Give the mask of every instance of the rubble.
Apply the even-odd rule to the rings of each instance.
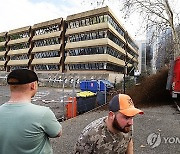
[[[169,91],[166,90],[166,85],[168,73],[168,68],[163,68],[163,69],[156,73],[147,77],[138,85],[129,89],[126,93],[131,96],[134,102],[135,106],[140,107],[147,107],[164,105],[173,103],[172,102],[172,99]]]

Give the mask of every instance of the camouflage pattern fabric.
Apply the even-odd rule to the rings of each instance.
[[[94,121],[84,128],[84,129],[79,137],[77,142],[75,146],[74,153],[77,154],[123,154],[126,152],[128,144],[132,137],[132,131],[131,131],[128,133],[119,132],[118,134],[114,134],[110,132],[107,128],[105,121],[105,119],[108,117],[104,117]]]

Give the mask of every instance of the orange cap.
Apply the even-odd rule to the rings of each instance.
[[[109,104],[109,110],[113,112],[117,112],[118,111],[123,114],[127,116],[135,116],[137,114],[141,114],[145,113],[141,110],[136,108],[135,107],[131,98],[129,98],[131,97],[125,94],[119,94],[115,96],[111,99],[111,100]]]

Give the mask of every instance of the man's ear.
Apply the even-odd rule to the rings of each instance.
[[[36,87],[36,82],[32,82],[31,84],[31,88],[33,91]]]
[[[108,116],[110,120],[114,120],[115,116],[115,113],[111,111],[109,111],[109,116]]]

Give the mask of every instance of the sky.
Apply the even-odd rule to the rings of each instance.
[[[0,32],[5,32],[13,29],[20,28],[26,26],[33,26],[33,24],[35,24],[46,21],[51,20],[62,17],[65,19],[68,15],[72,15],[72,14],[81,12],[93,9],[96,7],[88,4],[90,3],[83,3],[83,0],[0,0],[0,20],[1,18],[0,27]],[[138,35],[137,34],[138,25],[137,21],[137,17],[133,17],[127,21],[123,20],[122,16],[115,2],[115,0],[111,0],[111,3],[108,2],[107,6],[108,5],[114,13],[119,19],[123,25],[132,37],[132,38],[137,40],[142,39],[144,39],[144,36]],[[90,0],[85,0],[87,1],[85,2],[90,1]]]

